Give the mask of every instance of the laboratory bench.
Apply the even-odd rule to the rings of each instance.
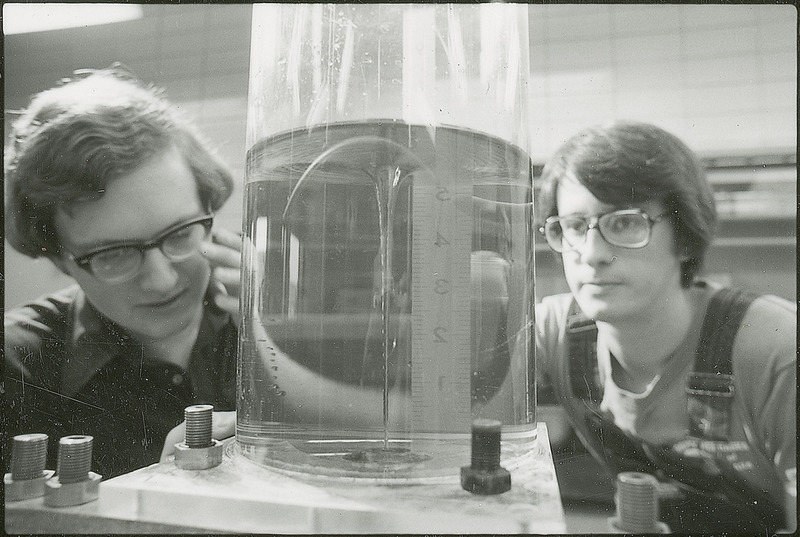
[[[489,496],[471,494],[461,489],[459,477],[439,479],[426,484],[380,485],[373,481],[336,479],[323,482],[319,478],[286,473],[256,465],[244,457],[234,453],[237,444],[231,439],[225,442],[225,456],[219,466],[206,470],[181,470],[170,460],[101,482],[98,499],[82,505],[58,508],[45,506],[42,498],[5,503],[5,531],[10,534],[43,533],[278,533],[288,534],[331,533],[504,534],[521,533],[554,534],[573,532],[605,532],[610,514],[605,506],[588,502],[571,503],[566,513],[562,502],[546,426],[540,422],[536,447],[511,469],[512,487],[507,493]]]

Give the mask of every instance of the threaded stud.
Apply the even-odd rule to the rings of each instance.
[[[77,483],[86,480],[91,469],[93,437],[82,435],[73,435],[60,438],[59,447],[57,473],[60,483],[64,484]]]
[[[16,481],[22,481],[41,478],[45,469],[48,443],[48,435],[40,433],[25,434],[18,435],[13,438],[11,468],[11,478]]]
[[[486,471],[497,469],[500,465],[501,427],[501,422],[495,420],[483,419],[479,419],[474,421],[472,429],[471,454],[471,465],[473,469]]]
[[[212,429],[213,405],[193,405],[185,408],[184,412],[185,426],[185,443],[190,448],[204,448],[212,445]]]
[[[616,516],[610,519],[611,527],[616,531],[627,533],[665,533],[666,526],[659,522],[658,480],[650,474],[639,472],[623,472],[617,475],[615,499],[616,505]]]

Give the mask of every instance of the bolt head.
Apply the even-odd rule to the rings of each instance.
[[[201,448],[191,448],[187,446],[185,442],[175,444],[175,457],[174,461],[177,468],[187,470],[202,470],[212,468],[221,464],[223,451],[223,443],[212,438],[212,446]]]
[[[489,471],[473,469],[471,466],[465,466],[461,468],[461,487],[471,493],[483,495],[491,495],[503,493],[511,489],[511,477],[509,472],[501,467]]]
[[[79,482],[65,484],[60,482],[57,474],[46,481],[45,485],[44,504],[53,507],[63,507],[81,505],[97,499],[99,495],[99,485],[103,477],[93,472],[88,472],[87,479]]]
[[[5,501],[20,501],[40,497],[44,495],[45,482],[53,476],[55,472],[52,470],[43,470],[41,477],[23,480],[14,480],[11,473],[4,474],[5,496]]]

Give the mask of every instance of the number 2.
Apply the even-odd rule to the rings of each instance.
[[[447,331],[446,327],[438,326],[433,330],[434,336],[434,341],[437,343],[447,343],[447,339],[443,336]]]

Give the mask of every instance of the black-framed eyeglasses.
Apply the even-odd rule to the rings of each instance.
[[[147,250],[159,248],[167,258],[175,262],[185,261],[197,253],[202,242],[208,238],[213,222],[214,215],[204,215],[178,225],[166,231],[152,241],[111,246],[83,255],[75,257],[70,252],[69,256],[77,266],[108,283],[120,283],[131,279],[136,276],[143,263],[144,254]]]
[[[599,215],[590,217],[578,214],[559,216],[552,216],[546,219],[545,224],[539,231],[544,234],[550,247],[558,253],[569,251],[579,247],[584,244],[589,230],[596,228],[604,240],[611,245],[633,249],[645,247],[649,242],[653,225],[661,220],[669,214],[662,214],[652,218],[640,209],[622,209]]]

